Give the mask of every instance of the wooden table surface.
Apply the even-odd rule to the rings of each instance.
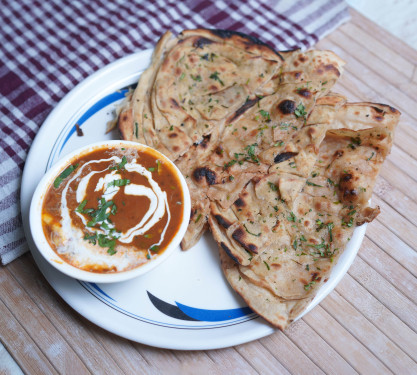
[[[109,333],[91,323],[70,308],[49,285],[28,253],[0,270],[0,340],[23,371],[29,374],[105,374],[205,373],[256,374],[349,374],[356,373],[379,374],[417,374],[417,254],[417,52],[351,9],[352,19],[317,44],[317,48],[333,50],[347,62],[344,74],[334,91],[344,94],[352,101],[371,101],[389,104],[402,111],[401,122],[396,132],[393,150],[383,167],[375,188],[372,203],[381,207],[381,214],[368,227],[366,237],[355,261],[336,289],[318,306],[284,332],[278,332],[257,341],[225,349],[193,352],[163,350],[132,342]]]

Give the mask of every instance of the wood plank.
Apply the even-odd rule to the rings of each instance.
[[[236,346],[235,348],[252,366],[257,372],[263,375],[272,375],[276,374],[285,375],[289,375],[290,373],[260,342],[259,340],[253,342]]]
[[[380,175],[387,181],[401,191],[401,192],[409,197],[415,202],[417,201],[417,189],[414,189],[415,180],[413,179],[407,174],[396,167],[394,163],[392,163],[390,159],[386,159],[383,166],[381,169]]]
[[[417,304],[417,279],[396,261],[390,257],[373,242],[366,237],[363,242],[359,256],[383,277],[399,290],[413,302]]]
[[[301,319],[292,324],[284,333],[294,343],[319,367],[327,374],[353,374],[357,372],[325,341],[306,323]]]
[[[389,374],[391,373],[385,365],[376,357],[360,342],[354,337],[344,328],[329,314],[319,305],[302,318],[308,324],[346,360],[358,373],[373,374]]]
[[[357,35],[351,36],[347,35],[341,28],[331,34],[330,41],[345,51],[349,50],[349,57],[345,54],[343,58],[348,59],[347,64],[353,61],[363,62],[373,72],[379,76],[384,77],[386,81],[412,98],[417,97],[417,85],[411,81],[414,69],[414,65],[402,59],[401,56],[394,54],[386,48],[385,54],[374,54],[355,39]],[[372,40],[372,46],[376,46],[381,43],[369,35],[366,39]],[[407,64],[400,64],[398,60],[405,62]],[[372,64],[367,64],[368,60],[372,60]],[[390,66],[389,64],[396,65],[398,66]],[[378,92],[378,87],[375,88]]]
[[[354,9],[350,7],[349,11],[352,17],[350,22],[353,23],[367,32],[371,34],[378,40],[382,41],[392,49],[393,53],[399,54],[412,63],[416,64],[417,58],[417,50],[414,49],[400,39],[395,36],[388,31],[379,26],[364,16]]]
[[[416,176],[417,168],[417,160],[412,158],[410,155],[395,145],[394,144],[391,150],[391,154],[388,156],[387,160],[391,161],[397,168],[409,176],[412,180],[417,181],[417,174]]]
[[[98,342],[95,338],[90,329],[91,323],[82,317],[68,306],[54,290],[49,285],[35,264],[30,254],[25,254],[24,256],[16,260],[6,267],[10,271],[32,298],[38,307],[48,318],[51,323],[83,362],[90,372],[94,373],[96,369],[104,368],[113,374],[122,374],[122,372],[115,362],[113,353],[109,354]],[[29,320],[26,324],[31,325]]]
[[[126,374],[132,374],[139,373],[145,375],[150,375],[159,373],[159,370],[157,366],[147,361],[135,348],[132,342],[118,336],[111,334],[103,329],[90,323],[89,327],[95,338],[106,350],[107,352],[111,353],[117,350],[117,355],[114,356],[114,360],[122,371]]]
[[[413,249],[417,246],[417,233],[416,226],[398,213],[394,208],[389,205],[376,195],[373,195],[372,200],[372,204],[380,206],[381,212],[378,217],[378,220],[388,227],[398,236]]]
[[[375,220],[371,223],[367,225],[366,236],[375,243],[387,254],[397,261],[413,275],[417,277],[417,252],[406,244],[387,227],[377,220]]]
[[[176,357],[173,351],[165,349],[160,349],[137,343],[132,342],[133,346],[148,363],[151,364],[152,368],[156,367],[157,371],[156,373],[167,374],[171,373],[175,374],[179,374],[181,366],[180,361]]]
[[[6,306],[0,298],[0,338],[5,347],[13,357],[24,373],[29,374],[59,374],[23,327]]]
[[[417,203],[411,199],[405,194],[391,184],[381,176],[379,176],[375,184],[373,192],[375,196],[375,194],[381,199],[391,206],[396,208],[394,209],[404,217],[408,219],[412,223],[417,223]],[[398,181],[396,185],[398,185],[398,183],[402,183],[402,181]]]
[[[345,72],[341,79],[344,84],[348,81],[353,83],[361,88],[361,92],[364,92],[372,101],[381,103],[383,101],[397,108],[402,112],[406,112],[408,116],[415,120],[417,119],[417,115],[414,110],[415,102],[412,97],[406,94],[399,88],[388,82],[385,77],[380,75],[372,70],[366,63],[366,58],[360,61],[350,54],[350,49],[346,46],[342,46],[332,39],[332,35],[330,35],[318,43],[318,47],[332,50],[348,63],[344,66]],[[410,126],[415,126],[412,122]],[[347,76],[348,78],[342,79]]]
[[[175,351],[174,353],[177,358],[181,364],[181,373],[191,374],[198,373],[214,373],[218,372],[222,365],[214,360],[207,354],[209,352],[199,351]],[[248,364],[242,363],[242,368],[247,366],[249,372],[253,369]]]
[[[240,355],[234,348],[226,348],[222,349],[218,349],[207,351],[208,356],[218,365],[222,372],[226,373],[251,374],[258,374],[258,372],[247,362],[245,358]]]
[[[376,271],[371,267],[360,257],[356,257],[352,265],[349,269],[348,273],[373,296],[377,299],[411,329],[415,332],[417,332],[417,317],[415,304],[408,299],[405,295],[386,280]]]
[[[368,293],[366,289],[364,288],[349,275],[346,275],[336,288],[337,292],[346,300],[353,305],[356,309],[406,353],[414,360],[417,361],[417,334],[413,331],[374,297]]]
[[[365,51],[372,60],[372,64],[377,71],[383,71],[392,73],[392,77],[387,77],[387,79],[397,78],[396,83],[399,84],[406,82],[410,83],[414,70],[415,64],[414,64],[399,54],[393,53],[393,49],[383,42],[385,41],[376,39],[373,34],[366,31],[354,24],[349,22],[343,25],[332,33],[332,37],[334,37],[342,44],[346,44],[353,47],[350,52],[357,57],[362,57],[361,52]]]
[[[303,375],[324,374],[324,372],[305,355],[289,338],[279,331],[267,337],[260,339],[261,344],[277,359],[290,373],[294,374]]]
[[[341,324],[346,329],[357,339],[364,345],[382,362],[394,373],[399,374],[415,374],[417,371],[417,367],[412,359],[407,355],[396,345],[388,338],[374,325],[349,303],[337,292],[333,292],[321,302],[321,306]]]
[[[1,298],[3,302],[16,318],[25,329],[57,371],[64,373],[73,370],[80,374],[88,374],[89,372],[82,362],[49,320],[28,295],[29,290],[23,291],[22,288],[12,275],[11,268],[4,268],[0,270],[0,283],[2,286],[2,293]]]

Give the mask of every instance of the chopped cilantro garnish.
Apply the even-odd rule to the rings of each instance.
[[[307,113],[303,104],[301,102],[296,108],[294,112],[294,113],[297,118],[301,118],[300,117],[305,119],[307,114]]]
[[[135,137],[138,138],[138,122],[135,121],[134,125],[135,123]]]
[[[274,191],[278,191],[278,190],[277,186],[273,183],[272,182],[268,182],[268,184],[271,190]]]
[[[246,232],[254,236],[258,237],[262,234],[260,233],[256,234],[249,231],[246,226],[247,225],[243,224],[244,228],[245,228]]]
[[[324,187],[321,185],[319,185],[311,182],[307,180],[306,183],[307,185],[317,187]]]
[[[333,235],[332,230],[334,227],[334,225],[332,221],[331,223],[329,223],[326,225],[329,233],[329,236],[330,242],[333,242]]]
[[[304,284],[304,288],[306,291],[310,290],[311,287],[316,283],[315,281],[311,281],[311,282],[305,285]]]
[[[367,157],[367,161],[370,161],[375,154],[375,152],[372,152],[371,156],[368,158]]]
[[[127,160],[125,156],[123,156],[121,162],[115,166],[111,167],[108,168],[111,170],[123,170],[127,162]]]
[[[150,247],[150,250],[154,252],[158,252],[159,250],[159,246],[155,245],[154,245]]]
[[[202,79],[200,75],[195,76],[191,74],[190,73],[191,78],[195,81],[200,82],[202,81]]]
[[[254,143],[254,144],[246,146],[245,149],[247,151],[248,155],[252,161],[259,164],[259,161],[256,155],[255,154],[255,148],[257,145],[257,143]]]
[[[297,219],[294,213],[291,211],[290,214],[291,215],[287,217],[287,220],[291,222],[296,222]]]
[[[91,209],[85,209],[86,203],[87,205],[87,200],[83,200],[76,209],[75,211],[79,213],[87,214],[93,211],[95,210]]]
[[[76,165],[71,165],[68,167],[55,179],[53,184],[55,188],[58,188],[63,181],[65,179],[77,168],[79,164],[74,164]]]
[[[208,77],[210,78],[217,81],[223,86],[224,86],[224,85],[223,81],[219,78],[219,74],[217,71],[213,73]]]
[[[117,187],[124,186],[130,184],[130,180],[128,179],[117,179],[112,181],[107,184],[107,187],[111,187],[113,186]]]
[[[269,112],[261,109],[262,110],[258,111],[264,119],[269,120],[267,121],[271,120],[270,117],[270,116]]]
[[[265,261],[263,261],[263,262],[267,268],[269,272],[270,268],[269,264]]]

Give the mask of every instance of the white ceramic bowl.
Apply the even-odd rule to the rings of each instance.
[[[172,161],[156,150],[144,145],[129,141],[113,140],[111,141],[98,142],[79,149],[65,156],[50,168],[40,181],[33,195],[30,208],[29,220],[31,233],[38,249],[42,256],[54,267],[63,273],[76,279],[89,282],[104,283],[119,282],[134,278],[151,270],[160,264],[170,256],[178,247],[186,231],[189,221],[191,207],[189,191],[185,180],[181,173]],[[143,265],[130,270],[113,273],[98,273],[86,271],[73,266],[66,262],[52,249],[45,236],[42,225],[42,211],[43,201],[49,188],[53,183],[55,179],[64,168],[81,155],[88,153],[96,149],[101,149],[108,146],[113,147],[117,146],[129,148],[134,147],[140,150],[151,149],[157,154],[160,159],[170,164],[178,177],[182,188],[184,197],[183,212],[183,218],[180,227],[178,231],[162,254]]]

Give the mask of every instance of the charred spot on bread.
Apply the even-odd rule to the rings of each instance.
[[[233,117],[229,118],[228,122],[232,122],[235,120],[244,113],[250,108],[257,104],[260,99],[260,98],[257,97],[253,99],[249,99],[231,116]]]
[[[211,29],[210,31],[215,35],[223,39],[229,39],[233,37],[235,35],[240,37],[246,40],[244,43],[249,46],[253,45],[262,46],[266,47],[276,55],[283,61],[284,61],[283,57],[274,49],[271,46],[264,42],[253,36],[249,35],[239,32],[230,30],[216,29]]]
[[[253,253],[258,253],[258,249],[256,245],[249,243],[245,240],[246,235],[245,231],[241,228],[237,228],[232,234],[232,238],[241,245],[244,249]]]
[[[221,225],[223,228],[228,229],[232,224],[232,223],[222,216],[218,214],[217,213],[214,217],[219,225]]]
[[[235,206],[240,208],[241,207],[247,206],[246,205],[246,203],[240,198],[238,198],[234,203]]]
[[[286,115],[294,113],[294,112],[296,108],[296,104],[294,101],[285,99],[287,100],[285,100],[281,101],[278,105],[278,108],[282,114]]]
[[[312,96],[311,90],[310,92],[307,88],[301,88],[303,89],[298,89],[296,90],[297,94],[305,98],[310,99]]]
[[[275,164],[283,162],[297,155],[299,153],[293,152],[284,152],[279,154],[274,157],[274,162]]]
[[[208,185],[212,185],[216,183],[216,173],[207,167],[199,167],[194,170],[193,174],[193,178],[198,182],[200,182],[205,178]]]
[[[238,259],[234,256],[232,252],[227,245],[223,242],[221,242],[220,245],[221,247],[225,252],[234,262],[239,263]]]
[[[213,42],[213,41],[204,37],[201,37],[194,41],[193,45],[196,49],[197,48],[203,49],[205,45],[209,45],[215,42]]]

